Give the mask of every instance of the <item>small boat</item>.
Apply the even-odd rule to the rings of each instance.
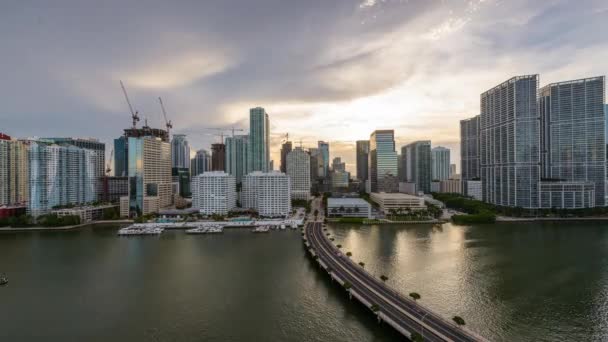
[[[2,275],[0,278],[0,286],[2,286],[8,284],[8,280],[6,276]]]

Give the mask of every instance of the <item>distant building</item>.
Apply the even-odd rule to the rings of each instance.
[[[287,156],[292,150],[292,142],[290,141],[286,141],[282,144],[281,149],[281,160],[280,171],[284,173],[288,172],[287,171],[287,166],[288,162],[287,160]]]
[[[378,204],[380,211],[386,214],[390,214],[392,209],[393,210],[407,209],[412,210],[419,210],[426,209],[425,202],[423,197],[414,196],[401,193],[371,193],[370,197],[372,201]]]
[[[78,216],[81,223],[86,223],[102,219],[104,210],[114,208],[118,208],[118,205],[110,204],[111,205],[88,206],[80,206],[71,208],[67,208],[52,210],[51,213],[55,214],[59,217],[66,216]]]
[[[442,180],[438,183],[440,183],[440,187],[439,192],[444,193],[449,193],[462,194],[462,182],[459,180],[448,179],[446,180]]]
[[[368,175],[370,182],[370,192],[398,192],[398,181],[397,154],[395,150],[394,130],[375,130],[370,137],[370,145],[368,165]]]
[[[129,192],[129,181],[127,176],[121,177],[115,177],[105,176],[101,177],[97,183],[97,201],[104,203],[118,203],[123,196],[128,196]]]
[[[258,171],[267,172],[270,164],[270,132],[269,117],[264,108],[258,107],[250,109],[250,129],[248,151],[248,162],[249,164],[247,170],[249,172]]]
[[[208,151],[202,149],[197,151],[195,157],[191,161],[191,177],[193,177],[208,171],[211,171],[211,156]]]
[[[438,146],[431,149],[432,173],[432,180],[444,180],[450,178],[450,150],[444,147]]]
[[[216,143],[211,145],[212,155],[211,160],[212,158],[211,169],[213,171],[226,171],[225,164],[226,152],[225,148],[226,146],[222,143]]]
[[[357,177],[360,181],[364,183],[368,178],[368,169],[369,147],[369,140],[358,140],[356,143],[356,159]]]
[[[478,115],[469,119],[463,120],[460,121],[460,133],[461,169],[462,179],[466,181],[480,179],[480,149],[479,145],[480,137],[480,116]]]
[[[345,164],[345,162],[342,162],[341,158],[339,157],[337,157],[333,159],[332,164],[332,170],[335,171],[342,171],[342,172],[346,171]]]
[[[441,182],[439,181],[432,181],[431,184],[431,192],[440,192],[441,186],[440,188]]]
[[[93,172],[96,180],[105,175],[105,170],[106,166],[105,159],[105,144],[94,138],[75,138],[69,137],[59,138],[55,137],[53,138],[45,138],[39,139],[45,141],[50,141],[56,144],[61,145],[70,145],[89,150],[94,152],[92,155],[93,168]]]
[[[0,134],[0,206],[4,205],[13,206],[18,204],[23,205],[27,204],[29,197],[29,183],[28,172],[29,168],[28,153],[28,143],[21,141],[13,140],[8,136]]]
[[[366,201],[360,198],[327,198],[327,215],[330,217],[352,217],[371,218],[371,205]]]
[[[118,177],[128,176],[128,138],[125,136],[121,136],[120,138],[114,139],[114,175]]]
[[[226,154],[225,158],[226,164],[226,172],[234,176],[238,185],[242,181],[242,177],[247,174],[248,154],[247,155],[249,136],[247,135],[236,135],[235,137],[226,137]]]
[[[171,144],[172,168],[190,169],[190,147],[185,134],[174,134]]]
[[[242,207],[256,210],[260,216],[267,217],[287,217],[291,212],[291,190],[290,177],[283,173],[275,171],[266,173],[255,171],[245,176],[243,180],[242,195]]]
[[[319,155],[318,153],[319,163],[319,172],[318,176],[321,178],[329,178],[329,143],[322,141],[318,141],[318,149]]]
[[[191,179],[189,169],[185,168],[177,168],[173,167],[172,170],[172,182],[178,184],[178,190],[177,192],[180,197],[185,198],[189,198],[191,195]]]
[[[332,191],[346,191],[349,187],[350,173],[345,171],[334,171],[331,173],[331,177]]]
[[[480,201],[483,200],[482,193],[482,185],[481,180],[470,180],[466,181],[462,181],[465,186],[465,194],[475,199]]]
[[[417,190],[429,194],[432,177],[431,141],[417,141],[402,147],[402,151],[405,174],[408,182],[416,183]]]
[[[400,182],[399,185],[399,192],[402,193],[413,195],[416,195],[417,193],[416,183],[408,182]]]
[[[297,147],[289,152],[285,158],[287,170],[287,174],[291,179],[291,199],[309,200],[311,191],[310,162],[310,155],[300,147]]]
[[[452,179],[454,175],[458,174],[457,173],[456,164],[450,164],[449,175],[449,179]]]
[[[192,184],[192,207],[196,209],[201,213],[207,215],[217,214],[218,215],[226,215],[236,207],[236,182],[235,177],[228,174],[222,171],[206,172],[200,175],[193,177]]]

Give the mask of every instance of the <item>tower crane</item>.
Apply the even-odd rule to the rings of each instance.
[[[231,130],[233,138],[235,135],[235,131],[244,131],[244,129],[239,129],[234,127],[230,128],[220,128],[204,127],[204,129],[220,131],[220,133],[218,134],[221,138],[221,143],[224,143],[224,132],[228,131],[229,133]]]
[[[133,129],[137,128],[136,127],[136,123],[141,120],[140,119],[139,116],[138,111],[134,111],[127,94],[127,92],[122,81],[120,79],[120,84],[127,103],[132,116],[133,124]]]
[[[161,107],[165,122],[167,130],[167,135],[170,136],[170,129],[172,129],[173,128],[172,123],[170,120],[167,120],[166,112],[161,97],[159,97],[159,102]]]

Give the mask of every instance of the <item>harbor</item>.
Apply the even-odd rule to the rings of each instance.
[[[224,228],[220,226],[214,226],[212,227],[199,227],[191,229],[186,230],[187,235],[188,234],[214,234],[223,233]]]

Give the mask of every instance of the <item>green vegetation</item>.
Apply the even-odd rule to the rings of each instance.
[[[379,207],[377,203],[376,203],[372,200],[371,199],[369,194],[364,191],[360,191],[362,192],[359,192],[359,197],[364,200],[368,202],[371,206],[377,208]]]
[[[380,307],[376,304],[372,304],[370,307],[370,309],[374,312],[375,312],[379,311]]]
[[[364,262],[360,262],[358,263],[363,269],[365,267],[365,263]]]
[[[423,342],[424,340],[423,336],[420,333],[416,332],[412,332],[410,336],[410,340],[413,342]]]
[[[308,201],[300,199],[295,199],[293,200],[292,201],[292,207],[304,207],[307,214],[310,213],[311,209],[311,202],[313,201]]]
[[[352,284],[349,282],[344,282],[343,287],[347,290],[348,290],[352,288]]]
[[[58,216],[55,214],[50,214],[46,215],[42,215],[37,218],[38,224],[45,227],[59,227],[76,225],[81,224],[80,217],[76,215]]]
[[[343,245],[339,244],[335,246],[339,249],[343,247],[341,246]]]
[[[115,220],[120,219],[120,211],[118,207],[109,207],[111,208],[107,208],[103,209],[102,218],[104,220]]]
[[[460,326],[464,326],[465,324],[465,322],[463,318],[459,316],[455,316],[454,315],[453,320],[456,324]]]
[[[351,257],[352,255],[352,253],[351,252],[347,252],[346,255],[347,257]]]
[[[144,223],[150,220],[155,218],[157,216],[153,213],[145,215],[141,215],[137,217],[134,219],[134,223]]]
[[[339,223],[362,224],[365,219],[366,218],[350,217],[342,217],[337,220],[338,224]]]
[[[413,292],[408,295],[415,301],[416,301],[420,299],[421,298],[420,294],[416,293],[417,292]]]
[[[21,215],[17,217],[0,218],[0,227],[12,227],[16,228],[27,227],[34,225],[34,221],[32,217],[28,215]]]
[[[463,225],[480,224],[494,223],[496,220],[496,215],[489,212],[483,212],[478,214],[454,215],[452,217],[452,221],[457,224]]]
[[[452,215],[452,221],[457,224],[475,224],[494,223],[496,220],[496,207],[493,205],[466,197],[459,194],[439,193],[433,193],[434,198],[443,202],[448,208],[458,210],[466,213],[466,215]]]
[[[381,275],[380,278],[383,282],[386,282],[389,278],[387,276],[383,275]]]

